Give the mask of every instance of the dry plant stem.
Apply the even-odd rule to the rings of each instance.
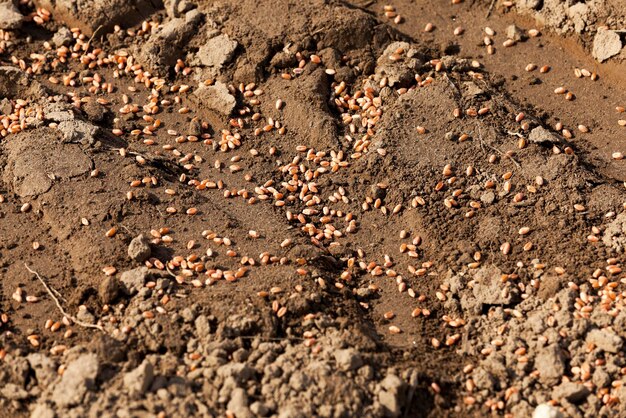
[[[101,25],[97,27],[90,38],[87,43],[87,48],[86,48],[84,53],[81,57],[81,59],[86,55],[91,45],[91,43],[95,37],[98,32],[102,29],[102,25]]]
[[[101,325],[94,324],[90,324],[79,320],[65,311],[56,295],[58,292],[48,285],[45,281],[37,271],[33,270],[25,263],[24,264],[27,270],[31,273],[35,275],[42,284],[53,299],[58,308],[62,314],[76,324],[82,327],[87,328],[92,328],[97,329],[103,332],[106,332]]]
[[[492,12],[496,2],[496,0],[492,0],[488,9],[486,16],[486,18],[489,18]]]

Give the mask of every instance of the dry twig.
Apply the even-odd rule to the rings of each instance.
[[[31,273],[35,275],[45,288],[49,294],[53,299],[58,308],[62,314],[76,324],[82,327],[89,328],[97,329],[103,332],[106,332],[102,326],[95,324],[90,324],[79,320],[75,317],[69,314],[65,311],[56,295],[58,292],[45,282],[45,281],[37,271],[33,270],[25,263],[24,264],[27,270]]]

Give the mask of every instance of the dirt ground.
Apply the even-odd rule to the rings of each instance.
[[[377,417],[626,417],[626,157],[626,5],[623,0],[410,1],[342,0],[219,0],[0,0],[0,397],[0,417]]]

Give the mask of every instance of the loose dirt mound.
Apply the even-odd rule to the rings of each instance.
[[[615,416],[625,413],[623,267],[626,236],[622,115],[589,117],[588,95],[598,110],[610,106],[623,113],[623,99],[604,74],[594,90],[587,85],[598,79],[577,62],[579,88],[564,116],[553,112],[564,106],[551,97],[567,95],[551,85],[575,77],[559,68],[509,75],[507,65],[529,66],[492,49],[500,28],[515,23],[503,4],[495,10],[490,30],[470,6],[399,3],[396,8],[369,1],[259,2],[254,1],[38,2],[7,6],[7,19],[21,12],[24,20],[1,38],[0,115],[0,416],[146,416],[323,417],[480,416],[491,413],[516,417]],[[509,47],[538,49],[546,61],[559,43],[516,27],[505,31]],[[590,122],[573,125],[570,115]]]

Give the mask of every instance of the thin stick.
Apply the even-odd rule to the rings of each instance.
[[[486,18],[489,18],[495,5],[496,1],[497,0],[492,0],[492,1],[490,5],[487,13]]]
[[[59,310],[61,311],[62,315],[66,317],[76,324],[82,327],[88,328],[92,328],[97,329],[103,332],[106,332],[101,325],[94,324],[90,324],[79,320],[65,311],[55,293],[59,293],[48,285],[37,271],[31,269],[25,262],[24,264],[27,270],[31,273],[35,275],[45,288],[49,294],[53,299]]]
[[[99,25],[93,33],[87,43],[87,47],[85,50],[85,51],[81,57],[81,58],[85,56],[87,54],[92,42],[96,35],[103,26],[101,25]]]

